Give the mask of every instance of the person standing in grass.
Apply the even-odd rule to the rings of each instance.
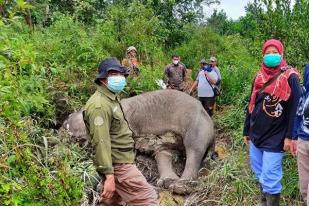
[[[292,154],[295,155],[297,154],[297,158],[299,178],[300,191],[304,201],[307,206],[309,206],[309,196],[308,198],[309,192],[309,64],[305,66],[304,77],[304,87],[302,95],[300,99],[295,119],[293,135],[293,141]]]
[[[140,72],[139,67],[138,69],[139,63],[137,56],[137,49],[133,46],[131,46],[127,48],[126,52],[126,56],[122,61],[122,65],[128,68],[129,68],[129,74],[131,77],[135,77],[139,76]]]
[[[218,64],[217,59],[216,57],[210,57],[209,62],[209,64],[213,70],[217,73],[218,77],[218,81],[217,81],[216,85],[220,87],[222,77],[221,79],[221,76],[220,71],[217,65]]]
[[[124,59],[123,59],[121,63],[122,65],[123,66],[129,69],[129,77],[132,79],[138,80],[137,79],[140,75],[141,71],[140,73],[139,65],[140,63],[138,60],[138,52],[135,46],[129,46],[126,50],[126,55]],[[137,95],[137,93],[131,85],[130,86],[131,81],[128,82],[128,87],[129,89],[127,90],[129,97],[132,97]]]
[[[166,84],[168,89],[175,89],[180,91],[184,91],[185,87],[184,83],[186,78],[187,71],[186,70],[186,66],[180,62],[180,56],[175,54],[173,55],[172,56],[172,63],[166,66],[164,73],[164,77],[163,78]]]
[[[157,194],[151,185],[147,183],[146,179],[138,169],[134,163],[135,156],[133,134],[129,127],[128,123],[124,116],[122,108],[119,102],[118,94],[123,90],[126,85],[126,77],[129,73],[128,69],[120,65],[119,61],[115,58],[107,58],[100,63],[99,68],[99,73],[95,81],[97,85],[97,90],[90,98],[87,102],[83,114],[86,127],[91,140],[91,144],[93,148],[94,162],[97,171],[102,178],[100,185],[102,189],[101,194],[101,202],[107,205],[115,206],[120,205],[124,202],[134,206],[158,206]]]
[[[215,101],[215,96],[213,88],[213,86],[217,84],[218,79],[218,75],[212,67],[206,63],[205,59],[203,59],[199,62],[201,67],[195,80],[189,91],[189,94],[191,94],[193,90],[197,89],[198,98],[206,111],[209,114],[210,118],[213,114],[214,107]]]
[[[209,62],[209,64],[214,71],[215,71],[218,76],[218,81],[216,82],[216,86],[220,91],[221,87],[221,81],[222,79],[220,71],[218,67],[218,62],[216,57],[210,57]],[[216,109],[216,103],[215,101],[213,108],[214,106],[213,110],[215,113]]]
[[[263,61],[259,70],[253,82],[252,92],[247,111],[244,127],[244,140],[245,144],[249,145],[249,154],[251,167],[260,185],[261,194],[258,206],[279,206],[280,198],[280,194],[282,189],[281,180],[283,175],[282,166],[283,152],[291,149],[292,143],[292,135],[294,120],[298,102],[301,94],[301,88],[299,82],[299,73],[294,69],[288,66],[283,57],[284,49],[282,44],[279,40],[271,39],[264,43],[262,50],[263,56]]]

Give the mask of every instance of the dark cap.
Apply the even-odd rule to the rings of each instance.
[[[126,76],[128,76],[129,72],[129,70],[125,67],[121,65],[117,58],[113,57],[111,57],[103,60],[99,65],[98,69],[98,73],[99,73],[95,80],[95,83],[99,84],[99,79],[102,79],[107,78],[108,74],[108,71],[117,71],[125,75]]]

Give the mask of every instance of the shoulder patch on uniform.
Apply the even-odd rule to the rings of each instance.
[[[100,116],[96,116],[98,117],[95,117],[94,121],[94,125],[97,126],[101,126],[104,122],[103,118]]]

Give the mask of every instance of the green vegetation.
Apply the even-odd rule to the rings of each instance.
[[[242,143],[243,110],[248,99],[252,79],[259,66],[261,45],[264,40],[273,37],[284,40],[286,48],[286,58],[291,65],[301,68],[309,57],[308,23],[309,3],[305,1],[297,1],[293,7],[290,0],[277,1],[273,0],[267,1],[258,0],[247,5],[246,15],[238,20],[228,19],[223,11],[217,11],[207,19],[203,18],[201,6],[218,2],[209,0],[171,1],[125,1],[71,0],[67,1],[53,0],[24,1],[25,0],[11,1],[0,0],[0,205],[80,205],[83,201],[87,184],[86,177],[92,174],[93,169],[83,148],[71,143],[65,134],[57,130],[68,114],[82,107],[94,89],[93,80],[97,71],[96,67],[100,60],[109,56],[123,57],[126,47],[133,45],[137,47],[142,64],[140,77],[130,80],[126,93],[133,91],[137,93],[158,89],[155,80],[162,77],[164,65],[168,63],[172,53],[180,54],[184,63],[196,73],[201,58],[208,58],[214,54],[219,60],[219,65],[223,78],[222,85],[223,95],[219,97],[218,113],[215,117],[217,126],[225,141],[229,142],[227,150],[228,156],[221,162],[215,164],[209,176],[201,179],[201,183],[197,193],[199,198],[214,200],[213,205],[255,205],[257,188],[248,165],[246,149]],[[287,155],[285,163],[284,193],[284,205],[296,205],[299,199],[295,159]],[[188,205],[198,205],[192,195],[187,201]]]

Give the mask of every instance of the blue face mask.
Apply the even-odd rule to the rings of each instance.
[[[203,67],[203,70],[209,72],[213,71],[212,70],[211,66],[207,65]]]
[[[119,92],[123,91],[123,90],[126,85],[126,80],[124,76],[111,76],[107,78],[107,88],[111,91],[115,93],[119,93]]]
[[[273,67],[277,67],[280,64],[281,60],[281,55],[279,54],[266,54],[265,56],[264,54],[263,60],[264,64],[268,67],[275,68]]]

